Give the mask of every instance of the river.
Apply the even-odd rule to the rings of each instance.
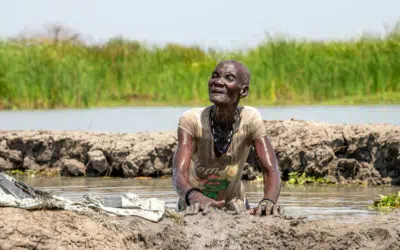
[[[175,130],[180,115],[191,107],[124,107],[120,108],[103,108],[70,110],[30,111],[0,111],[0,130],[20,129],[25,130],[76,130],[129,133],[147,131],[164,131]],[[317,121],[331,123],[360,124],[375,123],[388,123],[400,125],[400,105],[389,105],[377,106],[307,106],[285,107],[258,107],[258,108],[264,120],[285,120],[293,118],[300,120]]]

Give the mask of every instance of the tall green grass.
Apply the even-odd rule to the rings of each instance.
[[[163,47],[150,47],[140,42],[115,39],[104,45],[93,46],[64,43],[51,43],[29,44],[18,42],[0,41],[0,105],[6,108],[48,108],[81,107],[116,105],[179,105],[183,104],[202,105],[208,103],[207,90],[207,81],[217,62],[224,59],[236,59],[245,63],[251,71],[250,93],[243,103],[260,105],[277,104],[344,103],[400,103],[400,32],[397,28],[382,38],[375,37],[361,38],[351,41],[339,41],[317,42],[275,38],[267,40],[255,48],[245,51],[222,52],[211,50],[206,51],[196,47],[187,47],[175,44],[170,44]]]

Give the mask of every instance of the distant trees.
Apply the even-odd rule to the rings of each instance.
[[[80,33],[73,29],[65,25],[59,24],[48,24],[50,25],[45,25],[41,31],[29,32],[25,32],[8,40],[15,42],[30,43],[50,43],[52,44],[62,42],[62,43],[81,44],[83,43],[83,41]]]

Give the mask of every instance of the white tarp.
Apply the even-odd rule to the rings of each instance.
[[[55,208],[74,211],[101,210],[107,213],[122,216],[137,216],[157,223],[163,216],[165,212],[165,202],[155,198],[150,198],[144,199],[133,193],[123,193],[120,195],[112,197],[100,197],[94,194],[87,194],[83,196],[82,202],[75,202],[68,199],[50,194],[28,186],[22,182],[15,179],[3,173],[0,173],[0,207],[16,207],[26,209]]]

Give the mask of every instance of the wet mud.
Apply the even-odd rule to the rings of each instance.
[[[16,208],[0,208],[0,249],[396,249],[400,248],[400,235],[399,218],[400,212],[396,211],[391,214],[371,216],[361,219],[342,218],[323,220],[310,220],[306,218],[297,218],[285,216],[279,217],[256,217],[248,215],[233,215],[219,210],[205,215],[200,214],[184,217],[171,213],[158,224],[134,217],[116,217],[97,213],[89,214],[79,214],[69,211],[53,211],[49,210],[29,211]]]

